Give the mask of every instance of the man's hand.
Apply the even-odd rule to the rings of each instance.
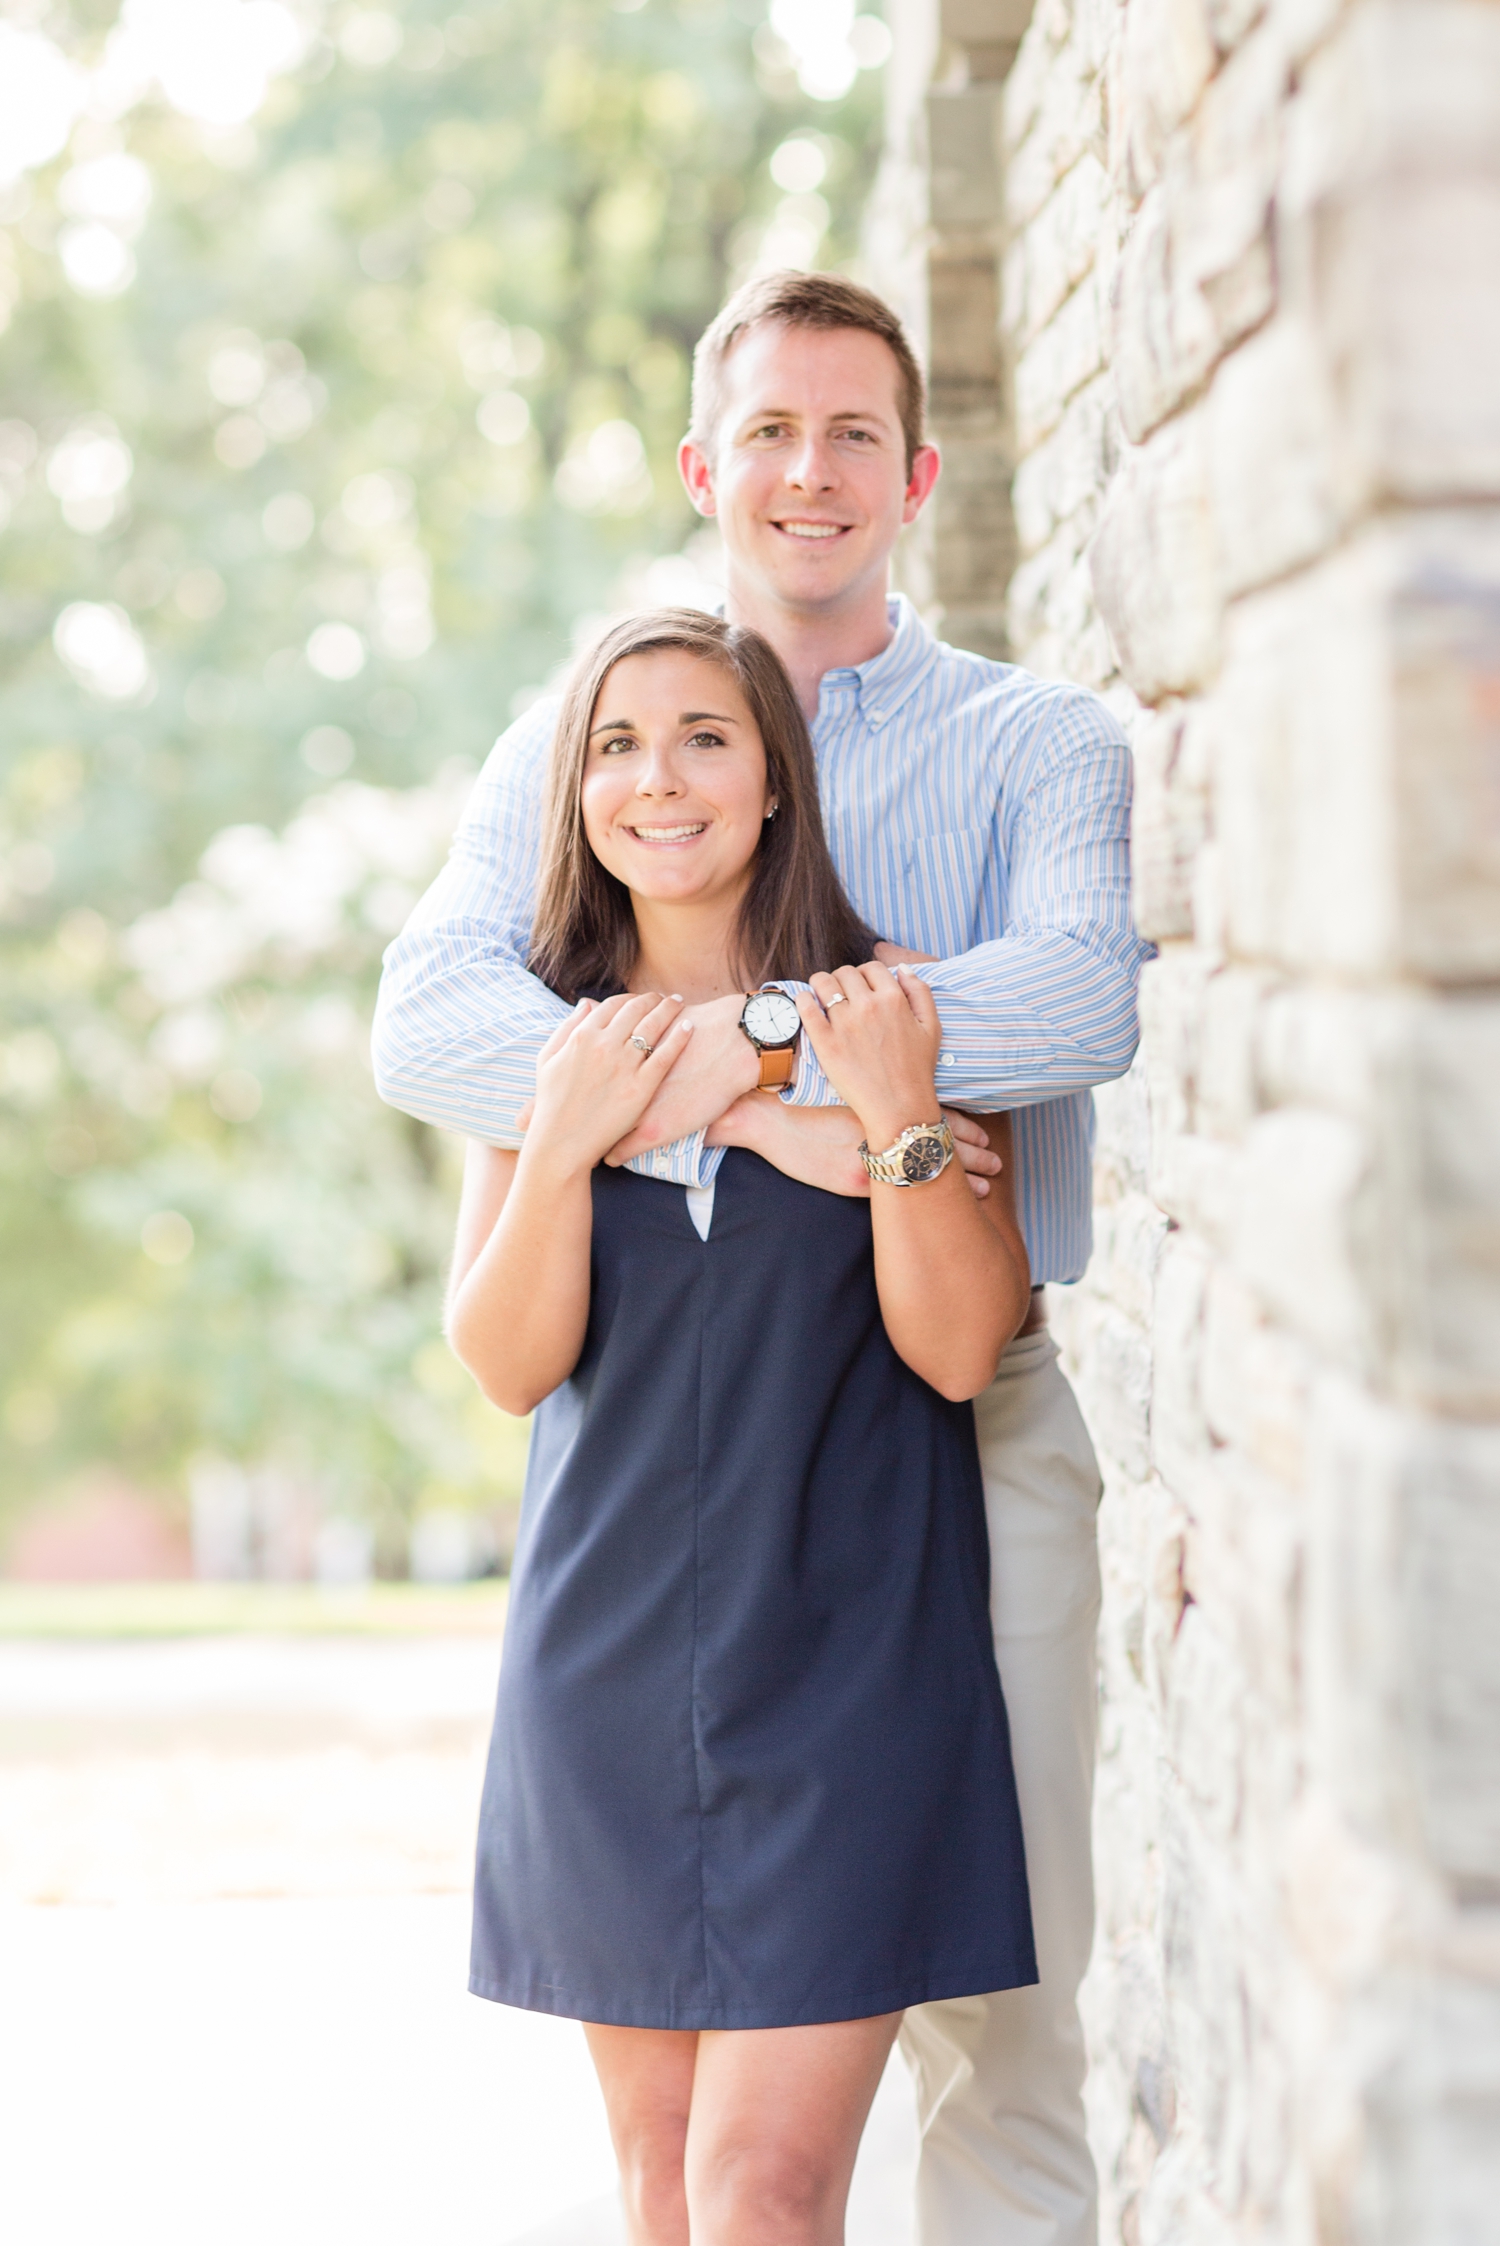
[[[685,1009],[682,1018],[693,1025],[693,1033],[634,1130],[612,1147],[605,1159],[609,1166],[619,1166],[638,1153],[684,1138],[716,1121],[743,1094],[755,1088],[760,1067],[756,1051],[738,1024],[745,1001],[740,993]]]
[[[743,1095],[706,1131],[706,1144],[745,1147],[799,1182],[848,1197],[869,1197],[870,1183],[857,1151],[864,1131],[853,1111],[846,1106],[794,1107],[776,1097],[756,1091]],[[989,1179],[1001,1171],[1001,1159],[991,1150],[983,1123],[958,1110],[944,1109],[973,1194],[980,1200],[990,1193]]]

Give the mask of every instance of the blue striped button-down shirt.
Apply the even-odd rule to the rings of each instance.
[[[1136,980],[1148,949],[1134,933],[1128,903],[1129,751],[1115,718],[1091,693],[939,644],[904,600],[894,600],[892,641],[870,663],[825,673],[813,731],[828,838],[839,873],[863,918],[890,940],[935,955],[940,964],[920,970],[936,995],[944,1029],[937,1084],[947,1103],[1013,1110],[1019,1211],[1036,1281],[1079,1277],[1091,1245],[1092,1085],[1124,1072],[1136,1045]],[[518,1144],[514,1114],[533,1089],[536,1054],[567,1008],[525,969],[534,893],[542,780],[557,704],[538,705],[504,734],[485,765],[445,868],[388,954],[374,1034],[377,1083],[387,1101],[430,1122],[498,1144]],[[708,1182],[722,1157],[696,1137],[638,1158],[635,1168],[679,1183]],[[804,1037],[789,1099],[811,1105],[834,1098]]]

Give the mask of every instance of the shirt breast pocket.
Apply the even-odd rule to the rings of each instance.
[[[985,826],[913,838],[905,859],[903,941],[943,959],[970,949],[974,942],[982,879],[991,830]]]

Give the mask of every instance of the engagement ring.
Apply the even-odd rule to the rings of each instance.
[[[637,1049],[644,1055],[648,1057],[652,1054],[655,1048],[637,1033],[632,1035],[629,1041],[631,1045]]]
[[[835,1004],[847,1002],[846,994],[840,993],[833,994],[825,1003],[825,1011],[829,1010]]]

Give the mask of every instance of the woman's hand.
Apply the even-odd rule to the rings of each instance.
[[[682,1019],[683,999],[652,994],[617,996],[601,1003],[584,999],[548,1041],[538,1059],[536,1091],[526,1134],[526,1150],[570,1169],[591,1170],[620,1139],[633,1129],[690,1038],[692,1023]]]
[[[839,1095],[859,1115],[869,1147],[880,1151],[911,1125],[936,1120],[939,1110],[934,1074],[942,1030],[935,1001],[928,987],[900,965],[894,973],[877,962],[811,976],[812,997],[799,994],[798,1003],[805,1031],[825,1074]]]

